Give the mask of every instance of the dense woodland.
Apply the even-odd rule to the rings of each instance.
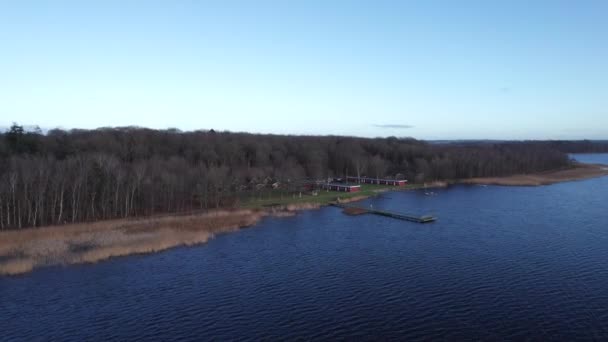
[[[0,135],[0,229],[7,229],[186,211],[238,205],[241,201],[273,191],[287,194],[298,191],[304,182],[352,175],[408,179],[414,182],[486,176],[498,176],[568,167],[571,163],[564,150],[552,143],[539,143],[431,144],[413,139],[385,138],[370,139],[334,136],[285,136],[205,131],[183,132],[176,130],[155,130],[133,127],[86,130],[52,130],[44,134],[38,130],[26,130],[14,124],[10,129]]]

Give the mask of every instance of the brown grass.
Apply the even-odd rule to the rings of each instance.
[[[0,274],[11,275],[15,275],[28,272],[34,268],[35,264],[34,260],[26,258],[24,259],[12,259],[2,264],[0,270]]]
[[[144,219],[115,220],[90,223],[47,227],[4,232],[0,233],[0,275],[11,275],[27,272],[37,267],[47,265],[82,263],[90,263],[113,257],[161,251],[175,246],[196,244],[205,242],[218,233],[233,231],[242,227],[251,226],[270,213],[262,211],[248,210],[235,210],[233,211],[217,211],[205,214],[159,217]]]
[[[92,263],[113,257],[156,252],[179,246],[204,243],[219,233],[229,232],[253,225],[265,216],[286,217],[295,215],[297,211],[320,208],[319,204],[301,203],[271,208],[264,210],[251,209],[229,210],[218,210],[202,214],[162,216],[140,219],[130,219],[112,220],[61,226],[53,226],[0,232],[0,275],[12,275],[25,273],[42,266],[64,264]]]
[[[459,183],[472,184],[502,185],[507,186],[536,186],[552,184],[560,182],[579,180],[604,176],[608,175],[608,166],[604,165],[590,164],[585,164],[579,163],[574,168],[531,174],[527,174],[504,177],[473,178],[462,180]]]

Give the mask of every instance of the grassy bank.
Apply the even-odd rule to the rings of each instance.
[[[278,192],[272,193],[262,199],[250,199],[242,203],[240,207],[247,208],[267,208],[275,206],[282,206],[299,205],[307,203],[314,204],[321,206],[330,204],[332,202],[338,201],[345,202],[362,199],[375,196],[383,192],[390,191],[401,191],[414,190],[429,187],[444,187],[448,184],[445,182],[433,182],[425,184],[410,184],[401,187],[393,186],[365,184],[361,184],[361,191],[351,193],[321,190],[316,196],[304,193],[300,194],[284,195]]]

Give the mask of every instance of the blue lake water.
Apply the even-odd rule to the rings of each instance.
[[[362,203],[373,207],[439,216],[438,222],[424,225],[369,215],[350,217],[331,207],[301,213],[297,217],[264,219],[258,226],[221,236],[204,245],[174,249],[156,254],[118,258],[92,265],[43,268],[22,276],[0,278],[0,340],[126,340],[341,339],[442,339],[451,340],[474,339],[527,339],[540,340],[608,339],[608,177],[537,187],[457,186],[435,190],[436,196],[426,196],[423,191],[389,193]],[[608,163],[608,154],[576,156],[583,161]]]

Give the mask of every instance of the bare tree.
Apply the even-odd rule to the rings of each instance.
[[[378,178],[402,174],[418,182],[429,180],[503,175],[542,171],[570,166],[571,162],[564,151],[601,150],[605,145],[586,142],[538,142],[487,144],[430,144],[412,139],[389,138],[366,139],[353,137],[260,135],[209,131],[183,132],[176,130],[154,130],[132,127],[64,131],[52,129],[47,135],[37,130],[29,131],[16,124],[6,133],[0,133],[0,229],[7,229],[153,214],[235,205],[246,196],[266,197],[278,192],[295,194],[307,182],[349,175],[354,172],[359,179],[365,172]]]

